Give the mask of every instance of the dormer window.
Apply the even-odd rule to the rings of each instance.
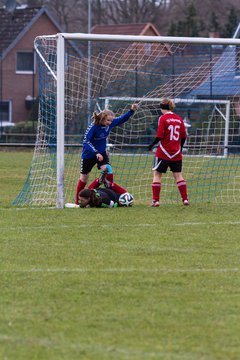
[[[26,52],[17,52],[16,67],[16,73],[25,74],[31,74],[35,73],[35,65],[34,52],[32,51],[28,51],[30,52],[24,51]]]

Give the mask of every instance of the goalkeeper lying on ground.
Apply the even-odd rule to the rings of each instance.
[[[78,197],[78,203],[81,208],[84,207],[111,208],[121,206],[131,206],[133,203],[133,196],[127,192],[127,190],[123,188],[116,184],[118,191],[116,191],[114,187],[114,183],[111,182],[106,179],[107,172],[108,171],[104,170],[99,178],[99,186],[104,183],[105,188],[101,188],[99,187],[95,189],[90,188],[81,190]]]
[[[104,188],[99,188],[95,189],[83,189],[79,194],[79,203],[80,207],[95,207],[99,208],[103,207],[107,208],[118,207],[119,205],[118,201],[120,196],[120,194],[110,189]]]

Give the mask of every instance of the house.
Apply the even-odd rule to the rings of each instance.
[[[240,49],[236,46],[227,46],[224,50],[221,56],[214,66],[213,66],[209,75],[204,82],[203,82],[195,89],[191,92],[191,96],[199,98],[208,98],[223,99],[236,97],[240,97]]]
[[[201,99],[201,98],[208,99],[214,98],[215,99],[230,99],[234,105],[235,110],[237,116],[240,116],[240,46],[227,45],[223,50],[218,60],[213,65],[209,74],[203,82],[188,94],[190,98],[191,97]],[[233,38],[240,38],[240,24],[239,24],[234,34]]]
[[[158,60],[166,57],[170,58],[171,54],[171,50],[169,44],[153,42],[134,42],[112,41],[97,41],[91,43],[92,49],[92,54],[96,63],[101,64],[104,69],[108,68],[108,78],[111,78],[112,80],[109,86],[105,86],[105,95],[111,94],[111,96],[130,96],[139,97],[144,95],[150,87],[145,83],[151,81],[150,90],[154,87],[158,81],[158,77],[155,75],[153,80],[143,74],[149,71],[149,74],[155,72],[155,65]],[[95,25],[91,30],[92,35],[93,34],[147,36],[158,37],[161,35],[152,23],[130,23],[131,24]],[[100,72],[96,77],[103,78],[102,82],[106,82]]]
[[[150,23],[131,23],[129,24],[125,24],[103,25],[95,25],[91,30],[91,34],[100,34],[121,35],[156,36],[160,36],[160,34],[154,25]],[[152,54],[163,56],[170,54],[169,46],[165,44],[149,43],[136,43],[131,46],[133,52],[137,52],[141,57],[144,53],[148,56]],[[129,43],[117,42],[114,45],[114,51],[118,48],[129,48]],[[98,42],[98,50],[100,47],[101,51],[106,51],[106,47],[108,51],[110,47],[102,42]],[[113,51],[113,44],[111,44],[112,49]]]
[[[154,25],[150,23],[134,23],[132,24],[125,24],[103,25],[96,25],[91,29],[91,33],[94,34],[103,34],[122,35],[131,35],[152,36],[160,36],[160,34]]]
[[[60,27],[47,9],[39,7],[29,7],[25,5],[17,7],[11,12],[4,8],[0,9],[0,105],[0,125],[1,127],[23,121],[27,121],[30,117],[33,101],[38,95],[38,85],[36,80],[37,76],[36,63],[36,57],[34,51],[34,40],[37,36],[54,34],[60,31]]]

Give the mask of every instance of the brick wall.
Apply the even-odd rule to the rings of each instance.
[[[2,83],[3,101],[11,101],[12,105],[12,121],[14,122],[25,121],[29,119],[30,115],[30,110],[27,110],[25,104],[25,99],[27,95],[38,97],[38,74],[16,74],[16,55],[18,51],[32,51],[34,46],[34,40],[37,36],[55,34],[59,31],[51,21],[46,14],[43,14],[32,26],[25,34],[22,38],[3,60],[2,71]]]

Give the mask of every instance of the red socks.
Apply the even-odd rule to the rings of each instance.
[[[88,187],[88,189],[95,189],[99,187],[99,178],[96,178]]]
[[[154,201],[158,201],[160,200],[161,184],[162,183],[157,182],[153,182],[152,185],[152,200]],[[182,181],[177,182],[177,184],[182,200],[183,201],[188,200],[187,190],[187,186],[185,180],[180,180]]]
[[[99,187],[99,178],[96,178],[88,187],[88,189],[95,189]],[[109,182],[113,183],[113,174],[108,174],[107,173],[106,178]]]
[[[80,191],[84,189],[86,185],[86,183],[85,183],[80,180],[79,179],[76,190],[76,195],[75,202],[78,206],[78,198]]]
[[[113,175],[113,173],[109,174],[107,174],[106,177],[107,180],[111,182],[115,181],[114,180]]]
[[[152,200],[155,201],[159,201],[160,199],[161,183],[159,182],[153,182],[152,185]]]
[[[115,183],[110,183],[110,189],[111,189],[120,194],[126,193],[128,191],[117,184]]]
[[[177,184],[182,200],[182,201],[187,200],[188,200],[187,189],[186,183],[185,180],[180,180],[182,181],[177,182]]]

